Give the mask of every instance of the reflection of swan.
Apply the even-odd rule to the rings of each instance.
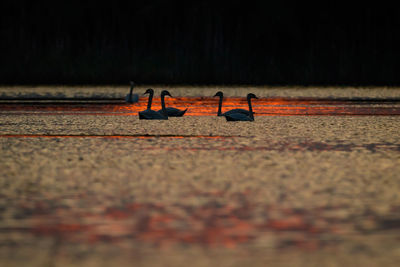
[[[130,89],[130,93],[126,95],[125,100],[126,102],[130,103],[134,103],[138,102],[139,98],[138,94],[132,94],[134,86],[135,85],[133,81],[130,81],[131,88]]]
[[[165,110],[166,108],[167,116],[170,117],[182,117],[185,113],[187,111],[187,107],[185,110],[181,110],[173,107],[166,107]],[[166,92],[172,97],[169,93],[168,91],[164,91]],[[157,111],[159,112],[163,111],[161,110]]]
[[[166,120],[169,118],[166,114],[165,108],[164,97],[166,95],[170,95],[168,91],[162,91],[161,96],[162,109],[160,113],[154,110],[151,110],[152,100],[154,94],[154,90],[150,88],[149,90],[148,88],[144,94],[149,94],[147,109],[139,112],[139,119],[154,120]]]
[[[244,109],[236,109],[230,110],[224,113],[221,113],[223,98],[223,93],[220,91],[219,91],[213,96],[219,96],[219,103],[217,116],[224,116],[229,115],[235,113],[240,113],[244,114],[248,116],[250,115],[249,111]]]
[[[249,108],[249,115],[246,115],[242,113],[234,113],[226,115],[225,116],[226,120],[229,121],[254,121],[254,117],[251,102],[251,98],[257,98],[253,93],[249,93],[247,96],[247,100]]]

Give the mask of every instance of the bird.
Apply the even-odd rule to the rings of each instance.
[[[139,119],[152,120],[168,120],[168,116],[166,113],[165,109],[164,96],[166,95],[170,95],[168,91],[162,91],[161,96],[162,109],[161,112],[155,111],[156,110],[151,110],[152,100],[154,94],[154,90],[150,88],[149,87],[144,94],[149,94],[147,109],[138,113],[139,117]]]
[[[251,100],[251,98],[257,98],[253,93],[249,93],[247,96],[247,100],[249,107],[249,115],[244,114],[239,112],[226,115],[225,116],[226,120],[229,121],[254,121],[254,113],[252,109]]]
[[[187,107],[185,110],[181,110],[173,107],[167,107],[165,108],[167,113],[168,117],[182,117],[185,113],[187,111]],[[168,91],[165,92],[168,92],[169,96],[171,96]],[[162,110],[162,109],[158,111],[159,112],[163,111]]]
[[[131,88],[130,89],[130,93],[125,96],[125,102],[131,103],[135,103],[138,102],[139,98],[138,94],[131,94],[133,93],[133,89],[135,85],[133,81],[130,81]]]
[[[223,92],[219,91],[214,95],[214,97],[219,96],[219,103],[217,116],[224,116],[229,115],[235,113],[241,113],[248,116],[250,115],[249,111],[244,109],[236,109],[230,110],[224,113],[221,112],[223,99]]]

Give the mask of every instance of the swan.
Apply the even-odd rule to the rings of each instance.
[[[257,98],[253,93],[249,93],[247,96],[247,100],[249,107],[249,115],[244,114],[239,112],[226,115],[225,116],[226,120],[229,121],[254,121],[254,113],[252,109],[251,100],[251,98]]]
[[[214,97],[219,96],[219,103],[217,116],[224,116],[229,115],[235,113],[240,113],[244,114],[248,116],[250,115],[249,111],[244,109],[236,109],[230,110],[224,113],[221,112],[223,99],[223,92],[219,91],[214,95]]]
[[[134,103],[138,102],[139,98],[138,94],[132,94],[134,86],[135,85],[133,81],[130,81],[131,88],[130,89],[130,93],[125,96],[125,101],[129,103]]]
[[[167,107],[165,108],[167,113],[168,117],[182,117],[185,113],[187,111],[187,107],[185,110],[181,110],[173,107]],[[168,91],[165,92],[168,92],[169,96],[173,97],[169,94],[169,92]],[[159,112],[163,111],[162,110],[162,109],[158,111]]]
[[[149,94],[147,109],[138,113],[139,115],[139,119],[152,120],[167,120],[168,116],[165,110],[165,104],[164,99],[165,95],[170,95],[168,91],[162,91],[161,96],[162,109],[161,112],[155,111],[156,110],[151,110],[152,100],[154,94],[154,90],[150,88],[149,87],[144,94]]]

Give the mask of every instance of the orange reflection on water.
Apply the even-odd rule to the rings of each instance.
[[[301,99],[283,98],[263,98],[252,100],[255,116],[288,115],[400,115],[400,106],[393,102],[388,102],[390,106],[378,105],[386,102],[341,100],[310,98]],[[137,116],[138,112],[146,109],[147,105],[147,99],[143,98],[137,103],[133,104],[119,103],[109,104],[87,103],[78,103],[74,104],[68,103],[61,104],[57,103],[46,104],[42,103],[35,103],[30,105],[22,104],[0,104],[0,114],[5,115],[20,115],[22,114],[39,115],[106,115],[110,116],[117,115],[132,115]],[[216,116],[218,108],[218,98],[208,97],[177,97],[175,98],[165,98],[166,106],[172,106],[181,109],[189,108],[184,116]],[[245,98],[232,97],[224,99],[222,112],[238,108],[249,109]],[[161,109],[160,97],[155,97],[153,100],[152,110],[157,110]]]
[[[228,204],[217,204],[212,201],[196,207],[177,204],[170,206],[152,203],[132,203],[119,208],[109,207],[102,207],[103,212],[98,213],[84,212],[79,210],[60,208],[50,213],[42,208],[38,215],[36,210],[30,210],[30,217],[26,229],[39,236],[57,236],[65,241],[84,243],[115,242],[127,240],[145,243],[163,247],[179,244],[195,244],[210,247],[220,246],[230,248],[251,242],[262,236],[271,232],[297,232],[287,245],[288,239],[276,241],[283,241],[282,246],[288,246],[310,250],[318,249],[325,245],[324,240],[319,237],[328,234],[338,235],[333,230],[344,225],[343,221],[335,221],[320,215],[320,210],[301,210],[285,209],[269,206],[255,206],[245,202],[240,207]],[[263,215],[256,219],[255,209],[264,211]],[[243,196],[247,193],[236,193]],[[351,221],[344,224],[351,224]]]

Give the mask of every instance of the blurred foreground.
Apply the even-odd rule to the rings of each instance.
[[[0,141],[1,147],[0,178],[0,264],[6,266],[103,266],[132,264],[136,266],[177,266],[190,264],[194,266],[263,266],[270,264],[277,266],[348,266],[358,264],[365,266],[395,266],[400,260],[400,136],[400,120],[396,115],[371,116],[256,116],[255,122],[229,123],[213,114],[172,118],[167,121],[140,121],[134,112],[121,116],[103,111],[97,114],[60,110],[27,111],[4,109],[4,104],[0,104]],[[351,89],[295,90],[274,88],[251,90],[260,96],[329,97],[369,97],[377,99],[397,99],[400,95],[398,90]],[[171,94],[178,96],[214,95],[216,87],[203,90],[170,88]],[[370,103],[362,104],[364,109],[385,108],[398,110],[400,105],[395,101],[388,104]],[[252,89],[224,88],[227,96],[243,96]],[[360,104],[350,103],[345,107],[358,108]],[[9,95],[13,91],[3,87],[3,93]],[[117,88],[114,93],[122,95],[125,91]],[[98,91],[88,88],[83,93]]]

